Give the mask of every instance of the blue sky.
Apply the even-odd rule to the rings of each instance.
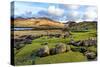
[[[14,15],[11,15],[15,18],[19,17],[26,18],[35,17],[37,18],[42,17],[46,17],[52,19],[56,21],[66,22],[67,21],[92,21],[97,20],[97,7],[90,5],[92,6],[88,5],[76,5],[72,4],[74,5],[68,4],[63,4],[49,3],[45,3],[33,2],[29,2],[15,1],[14,3],[14,7],[11,8],[14,8]]]

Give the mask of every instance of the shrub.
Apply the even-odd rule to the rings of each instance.
[[[83,53],[87,51],[88,50],[84,47],[81,47],[79,48],[81,53]]]
[[[97,52],[97,48],[95,46],[91,46],[86,49],[89,51],[97,53],[95,52]]]

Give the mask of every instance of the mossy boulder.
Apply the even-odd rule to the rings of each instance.
[[[49,54],[49,47],[46,45],[42,47],[43,48],[38,49],[37,54],[37,56],[42,57],[48,56]]]
[[[86,57],[90,60],[95,59],[96,58],[96,54],[94,52],[90,52],[88,51],[84,53]]]
[[[50,55],[52,55],[56,54],[56,48],[51,48],[50,51]]]
[[[70,51],[71,49],[70,45],[66,45],[66,51]]]
[[[66,51],[66,44],[61,43],[57,43],[59,44],[56,44],[55,49],[57,54],[60,53],[62,53]]]

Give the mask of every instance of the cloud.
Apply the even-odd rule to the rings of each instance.
[[[92,6],[94,7],[90,6],[92,7],[87,7],[86,10],[97,11],[97,7]]]
[[[77,5],[65,5],[66,7],[72,10],[75,10],[79,8],[81,6]]]
[[[73,17],[77,17],[79,13],[78,11],[72,11],[68,14]]]
[[[28,16],[30,15],[26,13],[31,13],[30,16],[31,17],[33,15],[38,13],[39,11],[44,10],[45,12],[46,8],[39,7],[35,7],[25,6],[23,8],[19,7],[21,8],[17,7],[15,9],[14,15],[16,16],[20,16],[24,14],[24,16],[30,17]]]
[[[90,20],[88,21],[95,20],[97,17],[97,9],[93,7],[88,7],[85,12],[84,15],[85,20]]]
[[[59,8],[57,8],[54,6],[49,6],[48,8],[48,12],[51,14],[58,16],[62,16],[64,14],[64,10]]]
[[[87,19],[91,19],[91,20],[97,17],[97,16],[96,12],[92,11],[88,11],[85,13],[85,17],[86,15]]]
[[[65,19],[70,21],[71,19],[71,21],[75,21],[80,19],[79,11],[69,11],[67,14],[67,19]]]
[[[19,2],[21,3],[17,2],[14,4],[14,17],[26,17],[24,18],[31,17],[46,17],[54,20],[61,21],[65,21],[63,22],[67,21],[71,21],[70,20],[74,21],[78,21],[93,20],[97,20],[97,8],[94,6],[90,6],[86,5],[88,6],[84,5],[76,5],[72,4],[74,5],[62,4],[63,5],[57,4],[49,4],[49,6],[48,8],[48,4],[42,3],[37,4],[35,3],[27,3],[23,2],[25,3]]]
[[[17,16],[20,17],[18,16],[23,17],[30,17],[35,14],[36,14],[40,11],[43,10],[47,10],[47,9],[43,7],[33,6],[28,3],[23,2],[25,3],[21,2],[15,2],[14,7],[14,16],[17,17]]]

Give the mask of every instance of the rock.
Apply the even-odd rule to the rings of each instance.
[[[27,39],[33,40],[35,37],[31,35],[27,35],[26,38]]]
[[[62,43],[60,43],[56,45],[55,48],[57,54],[60,53],[62,53],[66,51],[66,45]]]
[[[86,55],[89,60],[91,59],[95,59],[96,58],[96,54],[94,52],[90,52],[88,51],[84,53],[85,55],[85,57]]]
[[[37,51],[37,55],[40,57],[44,57],[49,55],[49,49],[47,45],[45,45],[45,46],[41,48]]]
[[[55,36],[52,34],[47,35],[50,37],[48,38],[53,38]]]
[[[51,48],[50,51],[50,55],[52,55],[56,54],[56,48]]]
[[[70,35],[69,31],[68,33],[67,31],[64,35],[64,38],[71,36]]]
[[[76,44],[76,46],[82,46],[83,45],[83,41],[77,41]]]
[[[76,42],[72,40],[71,42],[70,40],[70,44],[74,45],[75,46],[82,46],[83,45],[83,41],[78,41]]]
[[[66,51],[70,51],[71,49],[69,45],[66,45]]]
[[[90,46],[97,45],[97,40],[93,40],[89,39],[88,40],[84,40],[83,42],[83,46]]]
[[[73,40],[71,40],[69,44],[76,46],[90,46],[97,45],[97,40],[88,39],[88,40],[76,41],[76,42]]]
[[[60,38],[61,34],[56,34],[55,37]]]
[[[31,44],[32,42],[33,41],[29,39],[25,39],[24,42],[24,44]]]
[[[24,38],[28,35],[23,35],[18,38]]]
[[[72,38],[69,44],[74,45],[75,45],[75,42]]]

